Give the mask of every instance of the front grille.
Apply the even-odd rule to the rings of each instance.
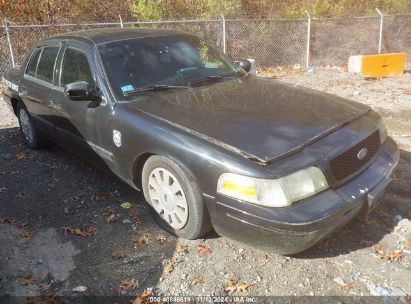
[[[378,150],[380,143],[380,138],[378,130],[372,134],[364,140],[349,149],[338,156],[329,163],[331,173],[333,178],[337,183],[342,181],[346,178],[350,176],[358,171],[371,160]],[[363,159],[359,159],[357,155],[361,149],[365,148],[368,150],[366,155]]]

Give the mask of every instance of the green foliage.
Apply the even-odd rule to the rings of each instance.
[[[315,0],[311,1],[305,1],[302,3],[295,3],[292,5],[285,8],[285,17],[293,18],[305,16],[305,9],[313,16],[329,17],[338,15],[341,8],[341,4],[332,3],[336,1],[328,0]]]
[[[276,18],[306,18],[305,10],[309,11],[314,18],[355,16],[372,15],[376,16],[375,8],[378,7],[385,14],[402,13],[411,12],[411,0],[281,0],[158,0],[0,0],[0,19],[21,23],[73,23],[113,21],[117,20],[120,13],[124,20],[136,19],[141,20],[202,19],[219,18],[221,12],[228,18],[242,17],[246,15],[259,16],[270,16]]]
[[[130,6],[131,11],[136,18],[143,20],[162,20],[166,12],[165,10],[163,10],[162,2],[161,0],[136,0],[138,1],[133,1]]]
[[[123,16],[130,15],[129,1],[119,0],[0,0],[0,20],[6,19],[11,22],[24,23],[66,23],[89,22],[97,22],[118,20],[118,14],[122,14]]]
[[[173,0],[132,0],[130,7],[133,16],[140,20],[154,20],[177,19],[200,19],[213,18],[220,15],[220,13],[227,15],[231,15],[239,12],[242,7],[242,2],[239,0],[196,0],[198,1],[190,0],[181,0],[177,1]]]
[[[209,61],[208,56],[208,52],[209,50],[207,44],[202,40],[201,40],[199,45],[199,49],[200,57],[202,63],[205,64]]]
[[[334,17],[353,16],[376,15],[375,8],[378,8],[386,14],[410,12],[411,8],[411,0],[292,0],[286,7],[284,5],[283,16],[289,18],[298,18],[305,17],[305,9],[314,17],[319,18]]]

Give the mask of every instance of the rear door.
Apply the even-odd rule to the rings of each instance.
[[[44,132],[49,133],[51,132],[52,124],[52,109],[53,105],[50,96],[54,81],[55,81],[55,69],[56,61],[60,48],[60,44],[56,42],[37,47],[33,52],[24,71],[23,76],[19,84],[19,94],[27,108],[29,112],[34,118],[37,128]]]

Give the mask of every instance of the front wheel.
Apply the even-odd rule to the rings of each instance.
[[[196,182],[186,170],[169,159],[161,156],[151,156],[145,163],[142,174],[143,189],[145,198],[152,208],[154,217],[161,227],[178,236],[189,239],[195,239],[199,238],[211,230],[211,221],[200,190]]]

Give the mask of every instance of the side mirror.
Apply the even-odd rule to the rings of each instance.
[[[250,72],[252,66],[250,61],[246,59],[240,58],[241,59],[236,59],[235,61],[241,68],[247,72]]]
[[[65,94],[70,100],[77,101],[88,101],[93,100],[93,91],[89,83],[85,81],[77,81],[79,82],[75,82],[67,84],[65,88]]]

